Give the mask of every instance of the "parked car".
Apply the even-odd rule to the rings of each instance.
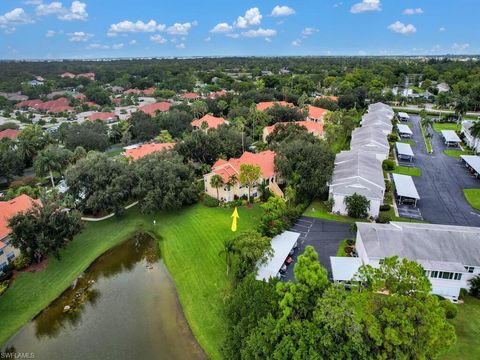
[[[289,265],[293,262],[293,258],[290,256],[289,255],[286,259],[284,264],[288,266]]]
[[[295,252],[295,248],[292,248],[289,253],[289,256],[293,256]]]
[[[279,271],[281,273],[279,274],[283,274],[286,273],[287,269],[287,265],[283,264]]]

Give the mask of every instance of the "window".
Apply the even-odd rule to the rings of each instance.
[[[5,261],[4,263],[0,264],[0,272],[3,272],[4,268],[8,265],[7,264]]]
[[[430,277],[435,278],[439,277],[438,276],[438,271],[431,271]]]
[[[7,260],[11,261],[11,260],[15,258],[15,256],[14,252],[12,252],[7,255]]]
[[[452,273],[446,272],[440,272],[440,275],[442,279],[448,279],[450,278],[450,274]]]
[[[462,278],[462,274],[460,273],[455,273],[454,279],[457,280],[461,280]]]
[[[469,273],[473,273],[474,271],[474,267],[470,266],[469,268],[469,266],[465,266],[465,268]]]
[[[2,249],[0,249],[0,256],[4,254],[4,250]]]

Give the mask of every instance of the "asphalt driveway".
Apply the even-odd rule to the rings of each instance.
[[[290,280],[294,280],[293,272],[293,268],[296,262],[298,255],[303,254],[305,248],[309,245],[313,246],[319,256],[319,261],[323,267],[327,269],[330,275],[331,271],[330,256],[336,256],[340,244],[343,239],[355,236],[350,231],[350,224],[343,223],[302,216],[290,230],[296,232],[300,233],[297,249],[293,257],[294,261],[289,267],[286,274],[286,279]]]
[[[447,156],[442,152],[446,148],[440,133],[433,132],[432,144],[433,154],[427,154],[420,127],[420,118],[416,115],[411,115],[411,121],[413,125],[413,139],[418,144],[413,149],[415,156],[413,166],[419,167],[423,174],[419,177],[413,177],[414,182],[421,199],[418,203],[419,210],[426,221],[431,223],[468,226],[480,226],[480,212],[472,208],[464,198],[463,189],[470,188],[480,188],[480,179],[473,178],[457,158]]]

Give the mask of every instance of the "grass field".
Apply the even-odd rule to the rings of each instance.
[[[427,153],[431,154],[432,153],[432,149],[430,140],[427,136],[427,133],[424,126],[422,125],[420,125],[420,126],[424,141],[426,147]]]
[[[305,216],[340,222],[349,223],[354,223],[357,221],[363,221],[360,219],[355,219],[347,216],[343,216],[329,213],[326,208],[322,201],[316,200],[315,199],[305,211],[303,215]]]
[[[462,155],[469,155],[473,154],[472,151],[468,150],[465,151],[457,149],[446,149],[445,151],[444,149],[444,154],[448,156],[458,158]]]
[[[440,132],[442,130],[452,130],[456,131],[459,130],[459,126],[455,123],[442,123],[434,122],[432,126],[434,131],[436,132]]]
[[[464,195],[469,204],[474,208],[478,210],[480,210],[480,189],[464,189]]]
[[[415,140],[409,139],[411,140],[405,139],[403,139],[398,142],[408,144],[412,147],[415,147],[417,144]]]
[[[396,166],[396,168],[392,171],[391,172],[393,173],[405,175],[414,176],[421,176],[421,170],[420,168],[412,167]]]
[[[0,344],[4,343],[17,331],[64,291],[80,273],[84,271],[97,257],[112,247],[125,241],[140,229],[148,230],[158,236],[163,258],[176,285],[185,315],[197,339],[210,358],[216,359],[220,358],[220,348],[225,331],[220,307],[230,283],[225,273],[225,264],[219,253],[224,240],[232,236],[230,229],[230,221],[231,209],[211,208],[199,204],[180,211],[149,216],[142,215],[137,208],[130,209],[123,218],[113,218],[103,222],[86,224],[85,229],[61,253],[61,262],[51,257],[48,267],[41,272],[21,274],[14,282],[12,286],[0,299],[0,312],[2,316],[0,325]],[[261,208],[255,207],[250,209],[240,208],[239,232],[255,226],[260,216]],[[153,228],[154,218],[157,225]]]
[[[346,256],[345,249],[347,245],[347,239],[345,239],[341,242],[336,255],[338,257],[344,257]]]
[[[450,322],[455,326],[457,337],[457,341],[450,351],[440,358],[442,360],[475,360],[479,358],[480,344],[480,300],[472,297],[466,297],[464,305],[458,305],[458,315]]]

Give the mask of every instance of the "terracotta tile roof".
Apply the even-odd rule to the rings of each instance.
[[[207,128],[210,129],[214,128],[215,129],[219,127],[220,125],[224,124],[228,124],[228,123],[224,118],[220,117],[215,117],[211,115],[207,114],[200,119],[193,120],[191,123],[192,126],[197,128],[201,128],[203,123],[206,122],[208,126]]]
[[[134,161],[139,159],[152,153],[172,149],[176,143],[151,143],[149,144],[145,144],[133,149],[129,149],[124,153],[125,157],[126,157]]]
[[[110,112],[95,112],[88,117],[88,120],[93,121],[98,120],[105,121],[114,120],[116,119],[116,115],[114,113]]]
[[[0,131],[0,140],[6,138],[8,138],[12,140],[16,139],[20,131],[12,129],[6,129],[2,131]]]
[[[181,95],[184,99],[192,100],[193,99],[197,99],[201,96],[199,94],[192,92],[188,92]]]
[[[155,116],[157,111],[164,112],[168,111],[171,107],[171,103],[167,102],[159,102],[157,103],[156,103],[145,105],[139,108],[139,110],[144,112],[150,115],[151,116]]]
[[[8,220],[15,215],[20,212],[26,211],[32,207],[34,202],[39,202],[39,200],[34,200],[26,195],[21,195],[9,201],[0,201],[0,239],[3,239],[12,232],[8,226]]]
[[[227,95],[227,91],[225,90],[221,90],[219,91],[210,93],[208,96],[210,98],[214,99],[220,97],[226,96]]]
[[[90,101],[85,102],[83,103],[89,107],[94,107],[99,105],[97,104],[96,103],[91,101]]]
[[[328,111],[328,110],[310,105],[308,105],[308,116],[309,118],[318,119],[322,119],[324,116]]]
[[[150,87],[152,88],[148,88],[142,91],[143,94],[146,95],[152,95],[154,94],[156,89],[155,87]]]
[[[39,100],[30,100],[21,102],[15,105],[18,108],[32,108],[38,110],[42,110],[47,112],[56,113],[62,112],[66,111],[67,112],[75,110],[69,106],[69,99],[61,97],[55,100],[51,100],[46,102]]]
[[[22,101],[16,104],[15,106],[18,108],[27,108],[31,107],[33,108],[37,106],[38,105],[43,103],[43,101],[39,99],[33,99],[35,100],[30,100]]]
[[[283,125],[294,124],[302,126],[306,128],[308,132],[313,134],[316,136],[322,136],[324,127],[323,123],[319,123],[310,121],[299,121],[297,122],[279,122],[273,125],[265,127],[264,130],[266,131],[267,135],[270,135],[274,130],[276,126],[280,124]]]
[[[231,175],[235,175],[238,177],[240,173],[240,166],[243,164],[252,164],[260,166],[263,179],[264,178],[271,178],[275,173],[275,168],[274,161],[276,154],[272,151],[268,150],[256,154],[249,152],[244,152],[240,158],[233,158],[227,161],[220,159],[212,166],[212,172],[223,177],[224,182],[228,181]]]
[[[152,95],[154,94],[156,89],[155,87],[150,87],[152,88],[149,88],[142,90],[136,88],[132,89],[127,89],[129,90],[124,91],[124,94],[131,94],[142,95],[140,94],[147,95]]]
[[[96,75],[95,74],[95,73],[90,72],[88,73],[81,73],[75,76],[78,78],[87,78],[91,80],[95,80]]]
[[[284,101],[278,101],[274,102],[261,102],[256,105],[257,110],[260,111],[264,111],[272,107],[276,104],[277,104],[284,107],[293,107],[295,106],[291,103]]]
[[[68,72],[64,72],[66,73],[61,74],[60,77],[65,78],[75,78],[75,74]]]

